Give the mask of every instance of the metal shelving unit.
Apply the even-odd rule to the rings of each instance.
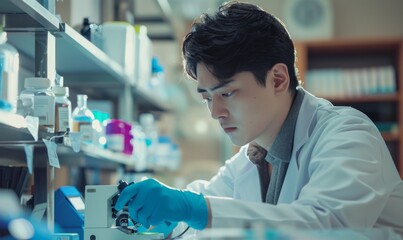
[[[121,66],[68,25],[60,22],[58,18],[41,5],[35,0],[0,0],[0,17],[4,16],[4,30],[8,32],[8,40],[20,53],[22,61],[35,76],[42,76],[51,78],[56,72],[65,77],[65,85],[74,88],[83,89],[84,93],[94,88],[102,89],[100,99],[103,93],[114,96],[118,99],[119,115],[121,119],[131,121],[136,112],[140,109],[147,111],[166,111],[170,109],[166,103],[130,83]],[[42,140],[43,135],[39,134],[39,140],[32,135],[25,119],[17,114],[0,112],[0,165],[12,165],[19,166],[27,164],[26,146],[33,150],[32,157],[35,191],[35,204],[46,202],[48,211],[47,217],[49,228],[53,231],[53,194],[48,194],[54,192],[54,168],[49,165],[46,147]],[[59,143],[57,151],[61,165],[85,167],[95,167],[105,169],[116,169],[123,166],[133,166],[133,161],[126,155],[112,152],[83,145],[81,151],[77,153],[67,146]]]

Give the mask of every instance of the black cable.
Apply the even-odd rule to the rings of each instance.
[[[190,226],[188,226],[183,232],[178,235],[174,237],[166,238],[163,239],[165,240],[173,240],[177,239],[181,237],[189,230]]]

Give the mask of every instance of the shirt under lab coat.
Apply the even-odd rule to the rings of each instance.
[[[313,96],[306,91],[300,110],[296,125],[293,148],[290,162],[276,206],[262,202],[258,173],[255,165],[251,163],[246,154],[247,145],[242,147],[238,153],[228,161],[210,181],[196,181],[188,185],[188,189],[202,193],[209,198],[212,214],[212,227],[221,228],[242,228],[254,222],[264,223],[268,227],[279,227],[283,226],[307,229],[365,228],[389,226],[403,236],[403,184],[385,143],[377,128],[367,116],[350,107],[336,107],[326,100]]]

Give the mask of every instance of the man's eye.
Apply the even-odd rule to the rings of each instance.
[[[202,99],[203,103],[207,103],[211,101],[211,98],[210,97],[206,97]]]
[[[234,91],[229,91],[231,92],[222,93],[222,96],[227,97],[229,97],[233,95]]]

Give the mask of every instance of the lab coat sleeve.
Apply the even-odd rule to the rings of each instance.
[[[230,159],[226,161],[224,166],[221,167],[216,175],[208,181],[202,180],[197,180],[187,185],[187,189],[197,192],[203,193],[206,196],[214,196],[229,197],[233,197],[234,191],[234,183],[238,174],[246,168],[252,167],[250,162],[245,158],[247,146],[245,146],[240,149],[238,153],[236,154]]]
[[[249,202],[222,197],[209,196],[212,213],[212,227],[241,227],[258,222],[263,223],[270,227],[277,227],[282,226],[313,229],[324,229],[344,227],[355,228],[374,226],[376,221],[384,207],[393,188],[400,182],[396,178],[396,174],[388,161],[391,161],[387,148],[376,128],[368,119],[362,116],[350,116],[358,113],[353,111],[345,114],[333,116],[324,122],[322,126],[317,126],[309,141],[311,145],[304,148],[300,154],[299,158],[300,172],[305,171],[309,178],[294,201],[290,203],[274,205],[255,202]],[[294,176],[297,183],[298,176]]]

